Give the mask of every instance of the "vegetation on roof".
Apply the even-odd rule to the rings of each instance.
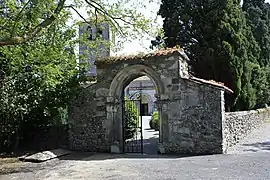
[[[112,56],[108,58],[102,59],[100,60],[95,62],[96,65],[109,64],[119,61],[136,60],[137,60],[154,57],[166,56],[171,55],[175,53],[178,53],[183,51],[183,49],[179,48],[165,48],[167,49],[162,49],[158,50],[148,53],[139,53],[134,55],[120,56]]]

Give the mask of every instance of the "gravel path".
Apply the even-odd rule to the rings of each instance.
[[[241,154],[245,153],[264,152],[270,152],[270,122],[266,122],[259,128],[255,130],[246,137],[243,139],[236,145],[230,148],[229,147],[228,154]]]
[[[270,123],[265,123],[262,127],[256,130],[249,135],[237,145],[231,148],[228,155],[195,156],[191,157],[162,156],[158,155],[147,156],[141,155],[123,155],[101,154],[79,153],[79,152],[43,163],[22,163],[21,169],[17,168],[13,173],[2,175],[0,170],[0,180],[78,180],[84,180],[82,179],[93,180],[105,179],[112,180],[141,180],[165,179],[176,180],[194,179],[237,180],[266,180],[270,179],[270,163],[269,159],[270,153]]]
[[[98,155],[78,160],[58,160],[58,164],[52,163],[52,165],[27,172],[22,172],[0,176],[0,180],[81,180],[85,179],[90,180],[152,180],[156,179],[179,180],[207,179],[222,180],[252,180],[256,179],[261,180],[266,180],[270,178],[270,164],[269,157],[270,153],[251,153],[253,154],[229,155],[217,155],[207,156],[187,157],[183,158],[177,157],[150,158],[130,157],[114,157],[107,155]],[[38,164],[42,167],[44,165]]]
[[[158,146],[157,145],[159,138],[159,131],[156,131],[152,129],[150,129],[150,127],[149,123],[151,119],[151,116],[143,116],[142,120],[143,124],[142,123],[143,133],[143,142],[144,146],[143,150],[145,154],[157,154],[157,150]]]

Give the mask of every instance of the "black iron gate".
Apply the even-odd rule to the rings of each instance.
[[[141,104],[142,104],[141,100],[141,96],[139,94],[139,96],[131,98],[124,98],[123,103],[123,137],[124,147],[123,151],[126,153],[143,153],[143,134],[142,123]]]

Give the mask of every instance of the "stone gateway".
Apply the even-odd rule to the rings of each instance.
[[[105,60],[96,61],[97,71],[97,82],[82,88],[75,99],[72,102],[69,108],[69,148],[73,150],[80,150],[98,152],[106,152],[121,153],[123,152],[122,109],[123,89],[133,80],[141,76],[147,76],[154,82],[156,89],[156,103],[160,118],[160,127],[158,149],[157,151],[164,153],[191,154],[203,154],[222,153],[226,150],[223,146],[223,137],[222,124],[225,118],[224,109],[224,92],[232,92],[231,90],[219,83],[204,80],[191,76],[188,71],[188,63],[189,59],[181,49],[167,49],[148,54],[140,54],[135,56],[121,57],[111,57]]]

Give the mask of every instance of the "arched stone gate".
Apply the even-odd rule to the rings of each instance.
[[[157,105],[161,120],[159,149],[164,149],[166,153],[197,154],[222,153],[222,124],[224,117],[224,99],[223,97],[224,91],[231,91],[220,84],[192,77],[188,74],[188,59],[182,50],[176,49],[170,49],[149,54],[125,57],[116,57],[96,62],[97,68],[97,82],[87,87],[82,88],[78,95],[71,104],[69,110],[70,144],[70,149],[103,152],[121,152],[123,144],[122,131],[122,109],[121,100],[123,96],[123,89],[133,80],[141,76],[147,76],[152,80],[156,87],[157,93]]]

